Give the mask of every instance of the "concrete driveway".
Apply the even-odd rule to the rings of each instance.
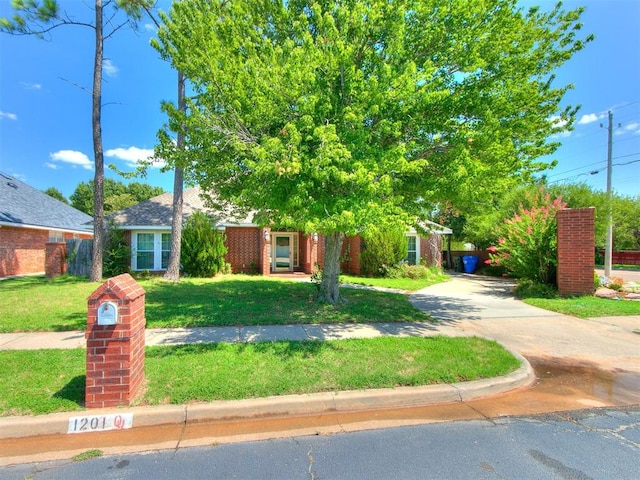
[[[640,316],[613,317],[582,319],[556,313],[530,306],[515,298],[511,292],[516,283],[506,279],[463,274],[455,274],[451,281],[435,285],[421,290],[410,296],[410,300],[416,307],[428,312],[448,327],[455,327],[465,333],[493,339],[532,360],[554,359],[564,364],[577,365],[615,371],[620,370],[640,373],[640,335],[633,331],[640,328]]]

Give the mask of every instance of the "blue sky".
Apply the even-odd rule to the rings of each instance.
[[[82,27],[67,26],[55,29],[46,41],[34,37],[0,34],[0,170],[42,190],[54,186],[68,197],[79,183],[93,178],[93,156],[91,124],[91,97],[87,92],[91,87],[93,48],[93,31]],[[588,8],[583,16],[584,32],[596,34],[596,39],[557,72],[557,84],[573,83],[576,87],[565,96],[565,103],[582,105],[575,130],[559,139],[564,145],[551,157],[558,160],[558,166],[547,173],[550,182],[585,181],[600,191],[606,188],[607,131],[607,111],[612,110],[614,117],[613,169],[612,184],[617,193],[635,196],[640,194],[640,0],[584,0],[564,2],[566,9],[584,5]],[[112,163],[129,172],[138,160],[150,154],[156,141],[156,133],[166,119],[160,111],[160,101],[176,99],[176,75],[148,44],[155,33],[151,24],[142,21],[137,31],[122,30],[105,43],[105,58],[103,96],[103,140],[106,164]],[[81,0],[59,0],[60,5],[78,19],[90,18],[91,12]],[[173,181],[171,172],[162,174],[155,167],[143,181],[172,191]],[[0,17],[8,17],[11,13],[9,0],[0,0]],[[555,1],[523,1],[523,5],[539,4],[550,9]],[[122,180],[115,173],[107,170],[106,176]],[[169,1],[160,1],[166,11]]]

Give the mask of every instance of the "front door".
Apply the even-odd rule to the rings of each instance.
[[[274,248],[275,252],[272,256],[273,260],[273,271],[293,271],[291,236],[289,235],[282,235],[274,234]]]

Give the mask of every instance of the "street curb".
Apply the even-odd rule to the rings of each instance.
[[[510,351],[521,363],[520,368],[509,374],[499,377],[460,383],[398,388],[361,390],[270,397],[232,401],[216,401],[209,403],[143,407],[92,409],[35,416],[0,417],[0,439],[19,438],[46,435],[68,434],[69,419],[73,417],[133,413],[133,428],[182,424],[186,425],[216,421],[243,421],[269,418],[317,415],[325,413],[366,411],[393,408],[404,408],[453,403],[461,403],[480,398],[504,393],[511,390],[528,387],[535,381],[535,374],[529,362],[517,352]]]

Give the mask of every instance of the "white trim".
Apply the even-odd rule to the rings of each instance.
[[[120,226],[116,224],[116,228],[123,230],[128,230],[132,231],[137,230],[145,230],[150,231],[148,230],[157,231],[171,231],[171,226],[152,226],[148,225],[132,226]]]
[[[295,268],[299,267],[299,232],[277,232],[271,231],[270,234],[271,241],[270,256],[270,268],[272,272],[295,271]],[[289,268],[277,268],[276,250],[277,246],[276,237],[285,237],[289,238],[289,245],[290,249],[289,254]]]
[[[409,232],[405,233],[405,237],[409,238],[410,237],[415,237],[416,241],[416,260],[415,264],[419,264],[421,260],[421,254],[420,249],[421,237],[417,232],[413,231],[414,232]],[[408,261],[408,256],[407,259]]]
[[[135,271],[147,270],[154,271],[161,271],[167,269],[162,267],[162,235],[171,235],[171,232],[166,230],[159,230],[157,229],[153,231],[149,230],[142,230],[132,231],[131,236],[131,268]],[[138,234],[144,234],[153,235],[153,268],[138,268],[137,261],[137,254]]]
[[[5,226],[19,228],[39,230],[52,230],[66,233],[83,234],[93,235],[93,230],[79,230],[59,228],[58,227],[42,226],[23,224],[19,224],[7,222],[0,221],[0,227]]]

